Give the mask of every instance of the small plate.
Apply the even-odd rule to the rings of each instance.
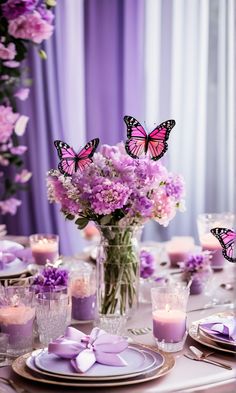
[[[59,357],[53,354],[48,354],[48,352],[44,351],[34,358],[35,364],[38,369],[54,374],[57,374],[65,376],[81,377],[84,378],[85,376],[90,378],[111,377],[126,375],[142,372],[151,367],[154,361],[153,357],[146,357],[143,351],[136,348],[130,346],[125,350],[121,354],[122,358],[126,361],[128,365],[119,367],[103,365],[98,363],[96,363],[85,373],[80,374],[76,372],[68,359],[59,358]]]
[[[31,356],[30,354],[26,354],[19,357],[13,362],[12,367],[13,371],[18,375],[26,379],[31,381],[40,382],[44,384],[60,386],[69,387],[82,387],[86,388],[107,387],[113,387],[129,385],[137,384],[149,381],[154,380],[165,375],[171,371],[175,365],[175,361],[173,356],[165,353],[161,353],[150,347],[149,350],[153,351],[152,352],[161,354],[164,360],[164,364],[152,373],[145,373],[133,378],[128,379],[124,380],[104,381],[88,381],[76,380],[78,381],[59,380],[53,375],[50,377],[44,377],[32,372],[31,370],[27,369],[26,362],[27,358]],[[140,344],[139,348],[141,347],[145,350],[147,350],[147,346],[142,346]]]
[[[205,335],[203,336],[199,330],[199,324],[209,321],[209,317],[208,317],[197,321],[193,322],[189,329],[189,333],[190,337],[194,339],[196,341],[211,348],[213,348],[226,353],[236,354],[236,350],[231,348],[226,348],[220,345],[209,337],[209,338]],[[227,311],[215,314],[214,314],[210,316],[212,318],[217,316],[224,318],[234,315],[235,314],[231,311]]]
[[[85,374],[75,374],[75,376],[67,376],[59,374],[54,374],[38,369],[34,362],[35,358],[33,354],[26,360],[26,364],[29,369],[36,373],[40,375],[61,379],[65,379],[73,381],[79,381],[77,380],[86,381],[95,381],[121,380],[135,377],[142,374],[151,373],[155,371],[163,365],[164,361],[164,357],[159,353],[152,351],[149,349],[145,349],[143,352],[145,356],[145,362],[143,365],[144,371],[136,372],[131,374],[115,376],[96,377],[90,377]]]

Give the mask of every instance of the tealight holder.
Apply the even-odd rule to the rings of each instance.
[[[168,285],[156,287],[151,289],[152,308],[153,328],[153,335],[159,349],[168,352],[174,352],[182,350],[187,336],[186,320],[187,316],[186,311],[189,294],[189,288],[181,283],[174,285],[176,286]]]
[[[198,233],[201,246],[203,251],[209,251],[212,253],[211,258],[211,266],[213,270],[220,270],[223,268],[225,261],[224,257],[222,254],[222,248],[219,241],[217,239],[210,231],[212,229],[218,227],[227,228],[231,229],[233,227],[235,218],[234,214],[230,213],[204,213],[198,215],[197,220]]]
[[[52,263],[58,258],[59,254],[59,236],[55,234],[32,234],[29,238],[32,255],[36,264],[39,265],[44,265],[47,263]]]
[[[72,319],[82,323],[95,320],[97,308],[96,293],[96,285],[95,268],[90,264],[81,261],[78,265],[77,270],[71,272],[70,292],[71,296],[72,315]]]

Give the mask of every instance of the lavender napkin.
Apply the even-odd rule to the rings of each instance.
[[[3,270],[7,265],[8,264],[12,262],[17,258],[19,258],[24,262],[30,262],[32,259],[32,253],[30,248],[20,249],[12,247],[7,249],[1,249],[0,247],[0,270]]]
[[[80,331],[72,327],[68,327],[66,330],[65,335],[60,337],[49,344],[48,349],[48,353],[53,353],[62,358],[70,359],[72,366],[79,372],[85,372],[96,362],[107,365],[114,366],[126,366],[127,364],[119,354],[128,347],[128,342],[122,337],[106,333],[104,330],[97,328],[92,329],[90,335],[86,335]]]
[[[211,322],[205,323],[201,323],[199,326],[203,331],[212,336],[219,339],[222,339],[231,343],[236,343],[236,317],[231,317],[233,318],[228,318],[224,320],[212,320]]]

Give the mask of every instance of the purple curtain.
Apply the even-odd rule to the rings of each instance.
[[[91,138],[99,137],[102,144],[114,144],[125,138],[123,116],[127,114],[143,119],[143,70],[142,66],[143,50],[143,29],[144,5],[143,0],[88,0],[83,3],[73,0],[74,7],[65,0],[61,0],[56,7],[56,21],[55,34],[45,45],[45,49],[48,55],[48,60],[44,62],[40,60],[36,50],[31,50],[28,62],[34,82],[31,89],[30,98],[18,109],[23,113],[30,116],[30,121],[25,137],[25,143],[29,148],[26,160],[26,167],[33,172],[33,177],[29,184],[29,192],[21,194],[22,206],[14,217],[2,217],[2,221],[7,224],[8,234],[14,234],[27,235],[38,232],[54,232],[60,235],[61,253],[70,254],[80,251],[83,241],[80,235],[75,234],[73,223],[65,221],[59,211],[59,207],[48,203],[46,191],[46,172],[51,168],[56,168],[58,163],[57,155],[53,145],[54,139],[60,139],[78,146]],[[75,125],[72,131],[67,128],[68,105],[65,89],[73,94],[77,85],[82,87],[81,70],[76,69],[76,65],[68,70],[68,59],[72,65],[76,51],[83,55],[85,62],[84,66],[85,104],[81,109],[81,104],[74,100],[70,104],[70,123]],[[84,24],[84,49],[79,47],[76,35],[76,23],[80,19]],[[82,131],[80,123],[80,115],[86,119],[86,129]],[[75,26],[74,33],[70,25]],[[78,16],[79,11],[85,13]]]

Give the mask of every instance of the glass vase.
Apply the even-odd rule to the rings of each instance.
[[[105,316],[123,316],[128,317],[132,311],[136,308],[138,300],[138,289],[140,269],[139,258],[139,242],[142,228],[135,226],[124,227],[112,226],[99,226],[101,239],[98,251],[97,264],[97,291],[98,309],[100,317]]]

